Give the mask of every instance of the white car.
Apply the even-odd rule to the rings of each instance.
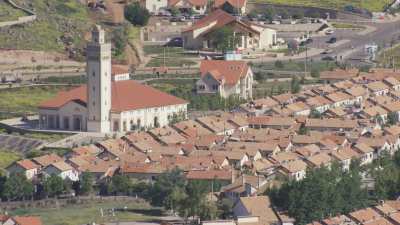
[[[334,30],[328,29],[330,30],[326,30],[325,33],[326,35],[330,35],[334,33]]]

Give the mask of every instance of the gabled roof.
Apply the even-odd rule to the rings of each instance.
[[[39,168],[40,166],[33,162],[33,161],[29,159],[26,159],[18,161],[17,160],[16,164],[25,169],[28,170]]]
[[[112,105],[111,110],[114,112],[118,112],[162,106],[184,104],[188,103],[184,100],[168,94],[146,85],[144,85],[132,80],[126,80],[124,81],[112,82]],[[61,107],[71,101],[78,100],[85,103],[87,102],[87,85],[83,85],[66,92],[60,92],[55,98],[45,101],[40,104],[39,108],[43,108],[56,109]],[[146,99],[142,97],[146,95]]]
[[[247,1],[245,0],[215,0],[214,3],[214,7],[220,7],[224,5],[222,4],[228,3],[232,6],[236,8],[241,8],[245,6]]]
[[[16,222],[14,223],[17,225],[42,225],[42,223],[40,217],[34,216],[16,216],[11,219]]]
[[[215,79],[220,82],[224,80],[226,84],[232,85],[237,84],[240,79],[246,77],[249,67],[245,61],[236,61],[214,60],[203,60],[200,65],[200,69],[201,77],[203,77],[207,74],[210,74]]]
[[[219,9],[212,12],[205,17],[197,21],[197,22],[187,29],[182,32],[184,32],[191,31],[208,26],[212,24],[216,24],[213,27],[214,29],[222,27],[236,20],[237,19],[233,16],[220,9]]]

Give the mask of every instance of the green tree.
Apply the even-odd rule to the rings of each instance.
[[[209,34],[210,40],[212,40],[213,47],[214,46],[215,46],[217,50],[224,52],[232,50],[234,50],[240,39],[239,35],[235,35],[234,30],[230,27],[224,26],[226,27],[220,28],[222,29],[217,29]]]
[[[54,174],[52,176],[46,177],[43,183],[44,189],[45,192],[48,197],[56,197],[64,192],[65,188],[64,183],[61,177]]]
[[[32,196],[34,192],[34,188],[33,184],[29,181],[28,181],[24,175],[16,174],[11,176],[5,181],[3,190],[2,195],[4,197],[8,200],[23,200]]]
[[[136,26],[143,26],[147,25],[150,15],[149,11],[145,8],[140,6],[141,5],[137,2],[136,2],[126,6],[124,11],[125,17],[129,22]]]
[[[117,56],[121,55],[124,51],[128,40],[127,39],[127,32],[125,28],[124,27],[122,28],[115,29],[113,33],[112,34],[112,41],[114,45],[113,51],[113,55],[116,56]]]
[[[296,76],[292,78],[291,83],[291,87],[290,85],[291,91],[291,93],[296,94],[294,93],[299,93],[301,89],[301,86],[300,81],[297,76]]]
[[[276,15],[276,12],[274,8],[272,7],[268,7],[264,13],[265,20],[266,18],[267,20],[272,21]]]
[[[319,78],[320,76],[320,71],[318,69],[314,68],[312,68],[311,71],[311,77],[315,78]]]
[[[284,67],[284,65],[282,61],[278,60],[276,60],[274,64],[274,67],[279,69],[283,69]]]
[[[170,10],[172,16],[176,16],[180,15],[180,13],[179,9],[175,7],[171,7]]]
[[[312,109],[310,113],[310,116],[308,117],[313,118],[322,118],[322,116],[320,112],[315,109]]]
[[[166,209],[170,207],[168,200],[167,202],[167,197],[177,188],[183,188],[185,185],[185,178],[182,170],[176,168],[172,170],[162,174],[159,176],[157,178],[150,193],[151,201],[152,204],[158,206],[166,206]]]
[[[398,116],[396,112],[389,112],[387,116],[387,125],[393,125],[397,124],[398,120]]]
[[[118,194],[125,194],[129,195],[130,194],[130,190],[132,186],[132,183],[129,177],[125,175],[121,175],[117,174],[119,175],[114,175],[111,179],[111,184],[109,188],[109,192],[111,193]]]
[[[85,195],[90,194],[93,190],[94,179],[92,174],[87,172],[83,172],[79,182],[79,189],[78,194],[81,195]]]

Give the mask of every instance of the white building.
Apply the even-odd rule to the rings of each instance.
[[[236,95],[244,99],[252,99],[253,72],[252,71],[245,61],[236,61],[214,60],[203,60],[200,65],[201,79],[196,82],[196,89],[198,94],[218,94],[223,98],[227,98],[232,95]]]
[[[72,181],[78,181],[79,179],[79,175],[78,171],[77,171],[68,164],[63,161],[58,162],[54,163],[53,163],[49,165],[43,169],[43,173],[47,176],[55,175],[61,177],[63,180],[68,179]]]
[[[168,0],[141,0],[140,3],[140,4],[142,7],[147,9],[150,13],[155,15],[159,14],[159,12],[163,9],[167,8],[168,4]]]
[[[187,102],[181,99],[165,93],[153,88],[129,79],[129,73],[126,71],[121,71],[120,68],[113,72],[111,64],[111,47],[109,43],[105,43],[104,32],[98,25],[93,29],[92,36],[92,41],[88,44],[87,53],[87,73],[88,81],[87,85],[83,85],[65,92],[61,92],[54,98],[43,102],[39,107],[39,125],[40,129],[82,131],[99,132],[103,133],[114,132],[124,132],[138,129],[162,126],[168,125],[172,118],[178,116],[183,119],[186,118],[187,110]]]

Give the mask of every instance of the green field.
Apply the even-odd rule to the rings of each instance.
[[[377,60],[382,67],[388,67],[392,68],[393,66],[393,61],[394,63],[396,68],[399,68],[400,64],[400,45],[395,46],[395,47],[380,53],[377,59]]]
[[[61,86],[39,86],[35,87],[27,87],[8,89],[4,89],[0,90],[0,118],[7,118],[15,116],[19,116],[27,114],[31,114],[37,112],[37,106],[43,101],[51,98],[55,96],[61,90],[65,90],[69,87]]]
[[[164,59],[161,57],[157,58],[152,58],[146,65],[146,67],[160,67],[164,66],[169,67],[175,67],[192,66],[196,64],[196,62],[192,60],[184,58],[176,57],[166,58]]]
[[[29,16],[24,11],[17,9],[14,8],[9,4],[3,1],[1,2],[0,3],[0,22],[7,21],[17,20],[20,17],[25,16]]]
[[[38,19],[30,24],[7,27],[0,31],[0,48],[22,49],[39,50],[49,50],[61,52],[64,51],[64,44],[60,41],[63,37],[68,39],[75,47],[83,47],[84,35],[91,23],[89,20],[89,14],[86,7],[78,1],[74,0],[18,0],[17,4],[31,5],[37,14]],[[5,2],[0,0],[0,7],[5,7]]]
[[[18,154],[18,153],[5,150],[1,149],[0,150],[0,174],[2,174],[4,169],[8,166],[12,164],[13,162],[18,160],[21,159],[21,155]]]
[[[69,225],[88,224],[96,221],[96,224],[108,222],[149,221],[157,220],[161,213],[161,210],[142,204],[129,202],[131,203],[108,202],[110,203],[97,203],[81,205],[73,205],[60,208],[42,209],[35,208],[25,209],[19,209],[8,213],[11,215],[35,215],[40,216],[44,225]],[[115,210],[115,217],[111,216],[111,214],[106,212],[113,208],[118,209],[122,209],[127,206],[127,210],[123,211],[119,211]],[[102,208],[105,215],[108,216],[101,217],[100,208]]]
[[[382,11],[385,7],[387,5],[393,2],[392,0],[252,0],[253,2],[264,3],[282,4],[286,5],[307,6],[326,8],[342,9],[345,5],[352,5],[356,7],[363,8],[367,9],[374,12],[378,11]]]

